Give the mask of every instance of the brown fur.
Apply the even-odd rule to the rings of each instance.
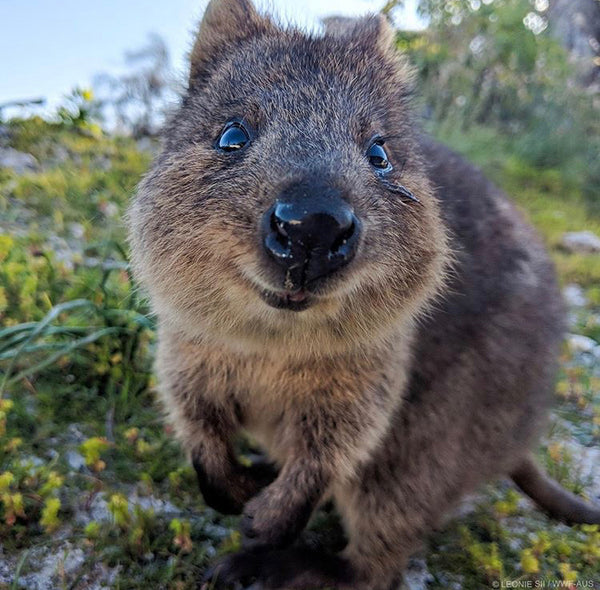
[[[224,583],[257,578],[269,588],[339,587],[384,590],[398,578],[407,559],[424,537],[463,496],[485,480],[514,472],[527,492],[546,490],[542,476],[527,480],[528,453],[545,419],[561,337],[563,312],[551,265],[537,237],[504,196],[472,167],[450,151],[418,134],[408,104],[412,72],[393,49],[391,30],[378,16],[349,23],[335,19],[324,37],[309,37],[258,15],[248,0],[211,0],[193,49],[189,91],[165,135],[165,148],[142,183],[129,213],[135,270],[151,296],[159,321],[158,371],[163,402],[182,444],[193,460],[206,501],[225,512],[244,512],[242,527],[248,549],[220,565],[219,578]],[[301,313],[267,306],[260,291],[284,289],[285,275],[267,256],[260,244],[259,219],[286,185],[308,178],[318,178],[340,189],[364,224],[357,257],[316,290],[310,307]],[[287,545],[297,537],[317,505],[326,497],[334,498],[350,541],[342,556],[329,559]],[[274,482],[264,469],[242,468],[236,461],[231,441],[241,429],[257,440],[281,470]],[[249,148],[234,156],[217,151],[213,143],[231,117],[243,117],[257,134]],[[384,136],[395,168],[385,181],[374,175],[364,155],[369,141],[377,132]],[[407,187],[420,202],[404,200],[394,186]],[[565,502],[550,500],[543,505],[558,512]]]

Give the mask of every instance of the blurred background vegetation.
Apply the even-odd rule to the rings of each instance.
[[[0,105],[0,588],[193,588],[209,558],[237,547],[236,520],[220,516],[202,505],[192,472],[164,427],[155,406],[151,365],[154,342],[153,318],[130,277],[122,216],[135,187],[158,147],[157,135],[181,88],[163,40],[153,35],[146,46],[125,56],[128,72],[120,76],[98,75],[93,89],[75,88],[53,114],[36,115],[36,104]],[[477,163],[513,197],[543,235],[555,260],[570,308],[569,344],[564,351],[551,432],[540,451],[540,458],[560,483],[586,496],[600,496],[600,228],[600,3],[596,0],[420,0],[419,9],[429,26],[420,32],[398,31],[397,45],[417,67],[416,104],[427,130]],[[484,588],[499,580],[593,580],[600,584],[600,532],[597,527],[566,527],[545,518],[505,484],[489,486],[463,509],[463,515],[432,539],[425,564],[415,566],[410,588]],[[318,514],[312,533],[331,540],[335,535],[335,516]],[[392,18],[400,2],[389,1],[383,9]]]

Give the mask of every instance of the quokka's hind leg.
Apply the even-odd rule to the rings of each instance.
[[[431,458],[421,464],[403,465],[403,470],[394,459],[375,461],[361,473],[359,480],[334,488],[334,497],[342,518],[349,541],[341,555],[351,566],[359,583],[356,588],[372,590],[388,590],[393,587],[397,588],[410,557],[422,547],[423,542],[431,531],[440,525],[445,514],[449,513],[459,500],[469,483],[464,473],[455,473],[456,466],[444,465]]]

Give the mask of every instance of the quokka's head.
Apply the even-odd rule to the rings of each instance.
[[[402,318],[414,315],[440,284],[446,252],[446,239],[418,145],[407,102],[411,83],[410,69],[394,49],[392,30],[381,16],[358,20],[332,19],[322,36],[308,36],[294,29],[283,29],[258,13],[248,0],[212,0],[206,10],[192,51],[189,87],[181,106],[166,130],[164,150],[142,183],[129,214],[134,264],[139,278],[147,287],[161,321],[193,337],[223,341],[246,350],[264,346],[294,354],[331,352],[372,341],[392,329]]]

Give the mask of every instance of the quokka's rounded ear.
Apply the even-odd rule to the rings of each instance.
[[[395,34],[393,29],[387,18],[379,13],[361,18],[337,17],[330,17],[326,18],[322,21],[325,26],[325,36],[334,36],[354,40],[369,46],[374,47],[385,53],[394,49],[394,44]]]
[[[200,24],[190,56],[191,63],[189,81],[190,86],[200,83],[210,68],[239,43],[246,39],[265,34],[274,29],[273,23],[266,17],[260,16],[250,0],[210,0]]]

